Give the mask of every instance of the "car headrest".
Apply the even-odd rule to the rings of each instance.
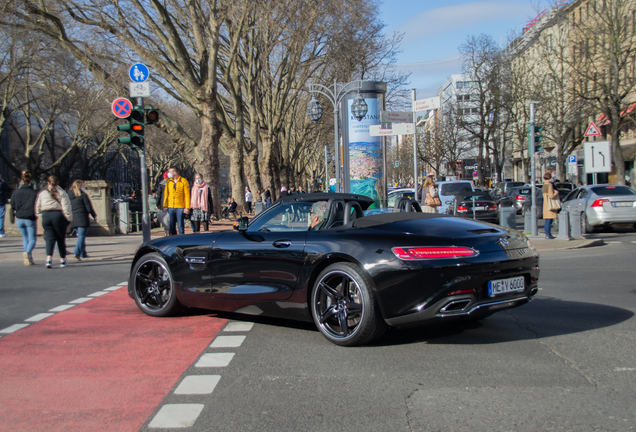
[[[358,202],[354,201],[348,201],[345,206],[344,211],[344,216],[343,225],[347,225],[350,221],[364,217],[364,213],[361,207]],[[353,209],[353,214],[352,212]]]
[[[421,206],[416,200],[406,197],[402,197],[397,199],[394,205],[394,209],[400,212],[422,212]]]

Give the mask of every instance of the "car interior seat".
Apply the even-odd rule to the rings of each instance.
[[[344,209],[345,205],[344,200],[340,199],[336,199],[330,198],[327,203],[327,214],[324,220],[313,229],[318,230],[328,229],[337,226],[342,225],[344,218]]]

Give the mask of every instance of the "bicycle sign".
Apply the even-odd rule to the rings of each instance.
[[[131,80],[136,83],[140,82],[144,82],[148,80],[149,76],[149,71],[147,66],[141,63],[137,63],[132,66],[129,71],[129,75]]]
[[[132,111],[133,106],[129,99],[123,98],[117,98],[112,104],[112,112],[116,117],[124,119],[129,117]]]

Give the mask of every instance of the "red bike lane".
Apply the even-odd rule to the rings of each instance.
[[[73,307],[0,339],[0,430],[23,431],[41,430],[52,431],[136,431],[142,426],[183,374],[209,344],[227,321],[209,314],[158,318],[149,317],[140,311],[123,288]]]

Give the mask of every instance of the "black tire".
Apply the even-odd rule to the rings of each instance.
[[[583,212],[580,217],[581,223],[581,228],[582,234],[593,233],[594,231],[594,227],[588,223],[587,218],[585,212]]]
[[[142,311],[148,315],[158,317],[162,317],[174,315],[181,310],[181,305],[178,300],[174,285],[174,281],[169,267],[163,257],[158,253],[150,253],[142,257],[135,265],[131,274],[129,283],[132,287],[133,296],[137,305]]]
[[[354,346],[368,343],[380,337],[388,327],[381,315],[367,276],[363,274],[357,266],[349,263],[337,263],[329,266],[319,274],[311,295],[311,311],[315,324],[324,337],[334,344],[342,346]]]

